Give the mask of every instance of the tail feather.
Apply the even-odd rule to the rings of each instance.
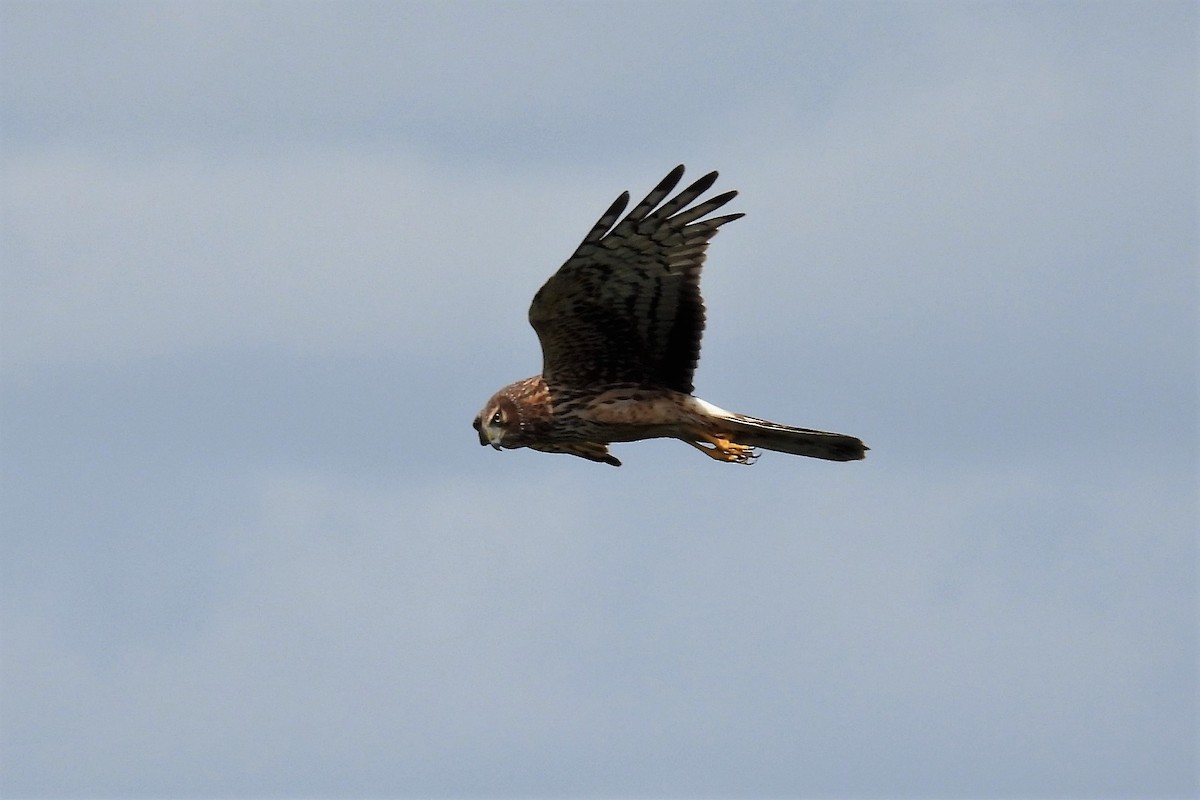
[[[867,446],[859,439],[849,435],[788,426],[740,414],[728,412],[724,418],[736,443],[778,452],[836,461],[851,461],[864,459]]]

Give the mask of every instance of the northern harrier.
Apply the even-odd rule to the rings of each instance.
[[[691,395],[706,315],[698,285],[707,247],[719,227],[744,215],[707,216],[735,198],[736,191],[726,192],[697,205],[690,205],[713,185],[719,173],[712,171],[667,201],[685,171],[681,164],[669,173],[624,219],[618,220],[630,200],[625,191],[600,218],[571,257],[536,293],[528,315],[543,348],[543,374],[511,384],[495,394],[473,422],[481,443],[498,449],[528,447],[544,452],[565,453],[619,467],[620,461],[608,452],[608,444],[663,437],[680,439],[719,461],[748,464],[757,457],[753,447],[836,461],[862,460],[867,449],[861,440],[848,435],[791,427],[723,410]]]

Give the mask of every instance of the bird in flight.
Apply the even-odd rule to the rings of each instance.
[[[685,172],[680,164],[622,219],[631,196],[625,191],[599,219],[570,258],[534,295],[528,317],[542,345],[542,374],[513,383],[494,394],[473,422],[481,445],[511,449],[526,447],[545,452],[569,454],[619,467],[621,462],[609,452],[608,444],[666,437],[682,440],[717,461],[749,465],[758,456],[754,448],[837,461],[861,460],[868,448],[853,436],[784,425],[721,409],[692,395],[706,313],[698,285],[709,242],[721,226],[744,215],[709,216],[737,196],[733,190],[692,205],[719,177],[712,171],[667,200]]]

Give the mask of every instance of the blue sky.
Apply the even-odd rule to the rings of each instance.
[[[0,3],[1,202],[0,364],[3,524],[0,593],[0,790],[6,796],[1171,797],[1197,792],[1197,10],[1192,3],[421,4],[29,3]],[[709,322],[696,393],[728,409],[864,437],[869,460],[844,465],[767,454],[751,469],[718,464],[673,441],[616,445],[622,469],[525,451],[480,449],[469,421],[495,388],[537,371],[541,356],[524,316],[531,296],[620,191],[641,195],[680,161],[693,177],[715,168],[745,214],[714,241],[703,283]]]

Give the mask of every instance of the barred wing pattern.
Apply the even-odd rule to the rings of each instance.
[[[736,191],[725,192],[689,209],[689,205],[712,186],[719,174],[712,171],[664,203],[684,173],[682,164],[670,172],[625,218],[617,222],[629,201],[629,192],[623,193],[601,217],[573,254],[535,295],[528,315],[543,349],[543,377],[550,386],[581,388],[627,384],[691,393],[705,321],[705,311],[698,284],[708,244],[721,225],[744,216],[740,213],[704,218],[736,197]]]

